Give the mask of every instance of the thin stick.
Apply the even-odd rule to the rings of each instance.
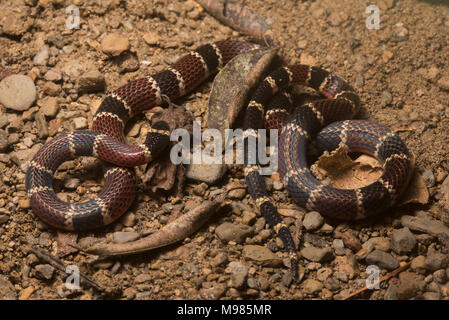
[[[138,240],[120,244],[105,244],[101,242],[81,251],[91,254],[103,256],[111,256],[138,253],[166,246],[185,239],[188,236],[200,228],[209,217],[214,213],[216,208],[224,201],[224,197],[218,197],[213,201],[205,201],[158,231]]]
[[[61,260],[42,249],[38,248],[31,248],[31,252],[33,253],[41,259],[54,267],[58,270],[64,273],[66,272],[66,265]],[[80,273],[80,278],[83,280],[88,284],[96,289],[100,291],[104,291],[104,288],[103,288],[99,285],[87,277]]]
[[[404,265],[398,268],[384,276],[369,286],[372,287],[380,283],[393,277],[399,273],[407,269],[411,264],[411,262],[409,262]],[[347,300],[369,289],[367,285],[364,287],[355,291],[344,298],[341,300]]]

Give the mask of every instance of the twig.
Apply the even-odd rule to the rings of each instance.
[[[370,283],[370,287],[372,287],[380,283],[393,277],[399,273],[407,269],[411,264],[411,262],[409,262],[404,265],[398,268],[393,271],[382,277],[378,280],[371,284]],[[355,291],[344,298],[343,299],[343,300],[347,300],[369,289],[367,285],[364,287]]]
[[[61,260],[42,249],[36,248],[31,248],[30,251],[35,254],[35,255],[41,259],[54,267],[60,271],[64,273],[66,272],[66,265]],[[104,288],[103,288],[99,285],[87,277],[80,273],[80,279],[84,281],[91,286],[100,291],[104,291]]]
[[[105,244],[101,242],[81,251],[91,254],[103,256],[111,256],[138,253],[166,246],[182,240],[200,228],[204,222],[208,219],[218,206],[224,201],[224,197],[220,197],[212,201],[205,201],[198,206],[162,228],[158,231],[138,240],[121,244]]]
[[[198,3],[208,12],[218,20],[224,24],[229,26],[234,29],[250,36],[261,45],[273,46],[274,42],[271,36],[271,30],[266,22],[266,18],[260,16],[253,10],[245,6],[245,3],[239,3],[234,0],[194,0]]]

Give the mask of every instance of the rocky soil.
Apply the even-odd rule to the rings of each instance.
[[[342,299],[364,286],[371,274],[367,267],[376,264],[381,277],[401,266],[410,266],[396,276],[381,283],[378,289],[363,291],[356,299],[449,299],[449,67],[449,3],[445,1],[391,0],[359,1],[307,1],[251,0],[246,2],[271,25],[282,55],[287,62],[319,65],[347,79],[359,91],[364,107],[361,117],[385,124],[400,134],[416,158],[416,166],[424,178],[430,194],[428,204],[394,208],[377,218],[355,223],[328,220],[315,212],[307,212],[293,204],[277,174],[266,178],[267,185],[299,245],[299,279],[291,279],[282,254],[282,243],[267,226],[247,192],[241,168],[235,166],[216,172],[224,177],[215,185],[189,179],[182,198],[169,194],[151,194],[141,183],[137,200],[127,214],[116,223],[95,232],[61,233],[41,222],[33,213],[26,195],[24,181],[28,161],[45,142],[59,133],[89,129],[95,111],[106,92],[117,88],[130,80],[160,71],[185,53],[204,43],[229,38],[245,40],[243,36],[218,22],[193,1],[134,0],[124,1],[7,0],[0,3],[0,118],[0,299],[96,299],[101,298],[132,299]],[[83,248],[104,238],[120,244],[153,232],[204,199],[211,199],[226,192],[228,204],[197,232],[180,243],[144,254],[101,260],[64,245],[70,241]],[[87,157],[67,162],[58,169],[54,182],[59,197],[69,201],[87,200],[99,192],[102,181],[99,161]],[[106,289],[103,293],[84,284],[80,290],[69,290],[63,285],[67,275],[58,271],[29,250],[34,247],[42,249],[79,268],[81,272]],[[204,123],[210,82],[178,102]],[[147,117],[139,116],[129,127],[128,135],[130,143],[142,143],[149,128]],[[374,3],[380,8],[380,29],[367,29],[365,7]],[[65,10],[71,5],[77,6],[80,14],[80,29],[69,29],[67,24],[76,23]],[[20,88],[20,95],[14,94],[14,88]],[[140,177],[144,168],[137,168]]]

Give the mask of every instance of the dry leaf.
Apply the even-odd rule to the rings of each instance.
[[[409,184],[400,199],[397,205],[403,205],[413,203],[423,204],[427,204],[429,197],[429,193],[425,182],[423,178],[419,173],[417,169],[415,169],[411,178]]]
[[[325,152],[311,168],[312,173],[320,180],[336,188],[345,189],[352,189],[365,186],[377,180],[382,175],[382,168],[378,161],[375,159],[366,155],[361,156],[355,160],[353,160],[348,156],[346,147],[341,147],[331,152]]]
[[[168,191],[175,187],[176,194],[181,194],[185,173],[185,169],[183,165],[175,165],[170,159],[170,152],[164,151],[159,157],[147,165],[146,173],[142,179],[144,186],[154,192],[161,190]],[[191,135],[192,131],[193,116],[182,107],[175,108],[172,106],[152,116],[151,121],[153,124],[159,121],[164,121],[168,123],[171,131],[177,128],[185,128]],[[177,142],[172,142],[170,146]]]
[[[380,178],[383,172],[382,165],[374,158],[367,155],[362,155],[354,161],[348,156],[346,147],[341,147],[331,152],[325,152],[311,168],[312,173],[320,180],[336,188],[347,189],[359,188],[370,184]],[[427,204],[429,197],[429,193],[425,182],[423,178],[415,168],[409,183],[400,200],[397,205],[403,205],[412,203]]]

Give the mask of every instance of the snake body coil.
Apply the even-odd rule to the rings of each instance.
[[[266,77],[256,89],[248,105],[245,116],[244,129],[246,147],[250,136],[257,138],[257,129],[262,128],[265,120],[267,129],[278,129],[280,133],[279,144],[279,171],[286,188],[298,203],[310,210],[315,210],[327,216],[345,219],[360,219],[379,212],[392,205],[407,184],[411,169],[410,155],[405,145],[399,137],[386,127],[365,121],[341,121],[351,118],[359,109],[359,99],[355,92],[344,80],[322,69],[303,65],[294,65],[279,68]],[[124,213],[133,202],[136,192],[136,180],[133,173],[129,168],[149,162],[164,150],[169,141],[169,129],[167,123],[161,121],[153,125],[143,146],[131,146],[124,143],[123,130],[127,121],[135,115],[157,105],[165,105],[167,100],[174,100],[191,91],[210,75],[214,73],[236,55],[260,47],[250,43],[227,40],[201,46],[183,57],[170,67],[155,75],[133,81],[115,91],[104,99],[93,120],[92,131],[80,131],[58,136],[43,146],[32,159],[26,175],[26,187],[33,211],[46,222],[58,228],[73,230],[91,229],[111,223]],[[364,152],[376,157],[383,163],[384,172],[381,178],[369,186],[352,190],[336,189],[321,183],[309,172],[306,155],[307,143],[325,126],[330,123],[317,137],[317,146],[324,150],[333,150],[340,146],[346,146],[351,151]],[[115,165],[106,171],[104,188],[97,197],[86,202],[73,204],[59,200],[52,187],[52,175],[61,163],[74,157],[92,155]],[[245,177],[251,194],[262,214],[282,239],[286,250],[290,255],[293,272],[296,272],[296,248],[290,233],[269,197],[257,165],[248,161],[251,155],[245,147]],[[299,107],[289,116],[293,97],[284,89],[293,84],[305,85],[317,90],[324,98]]]

